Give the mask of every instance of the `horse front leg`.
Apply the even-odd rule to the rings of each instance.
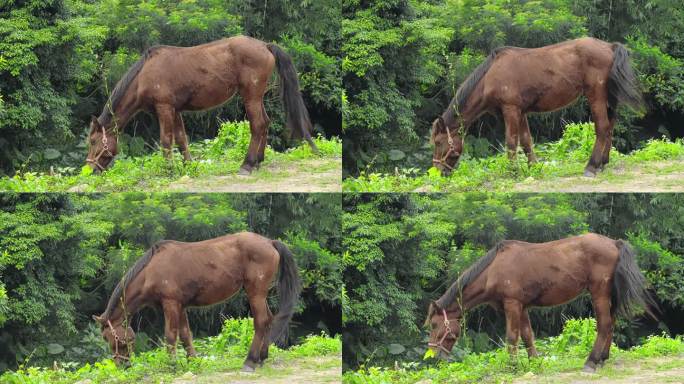
[[[192,159],[189,149],[188,142],[183,119],[180,113],[176,112],[175,116],[174,133],[175,142],[177,143],[181,151],[186,162],[191,161]]]
[[[517,149],[519,141],[519,128],[521,120],[521,110],[516,106],[506,105],[501,108],[505,123],[506,131],[506,142],[508,158],[513,161],[516,157]]]
[[[503,304],[506,320],[506,336],[509,354],[513,358],[517,357],[517,349],[520,333],[520,323],[521,315],[523,311],[521,302],[513,299],[506,299]]]
[[[167,343],[167,349],[170,354],[175,355],[177,338],[179,331],[180,317],[182,309],[180,303],[174,300],[166,300],[162,302],[162,307],[164,312],[165,324],[165,335]]]
[[[527,156],[528,160],[528,164],[533,164],[537,162],[536,156],[533,150],[533,142],[528,122],[527,116],[523,114],[520,121],[520,142],[523,149]]]
[[[613,328],[613,318],[610,312],[610,294],[605,292],[592,292],[592,301],[597,323],[597,336],[592,350],[584,366],[583,371],[592,373],[595,372],[597,367],[603,362],[602,358],[606,353],[606,344],[611,337]]]
[[[529,317],[527,309],[523,309],[521,313],[520,323],[521,335],[524,343],[525,343],[529,358],[533,358],[538,356],[538,353],[535,347],[534,342],[534,336]]]
[[[190,328],[188,319],[187,310],[183,309],[180,318],[180,322],[179,335],[182,342],[186,351],[188,357],[195,357],[197,353],[194,348],[192,341],[192,333]]]
[[[160,130],[160,143],[162,147],[163,153],[166,159],[172,159],[172,152],[174,137],[175,116],[176,114],[175,110],[172,106],[165,104],[160,104],[155,106],[159,122]]]

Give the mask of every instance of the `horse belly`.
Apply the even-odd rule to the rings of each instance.
[[[531,299],[531,304],[535,306],[552,306],[566,303],[572,300],[582,293],[585,287],[574,279],[568,277],[557,280],[548,280],[539,290],[535,298]]]
[[[210,283],[208,283],[201,287],[199,287],[197,294],[192,298],[188,304],[192,306],[206,306],[225,301],[234,296],[240,289],[242,285],[242,282],[237,280],[231,280],[229,281],[225,281]]]
[[[230,99],[234,95],[236,91],[235,87],[226,85],[226,86],[198,88],[193,92],[191,96],[185,103],[182,109],[195,111],[211,109],[224,103]]]

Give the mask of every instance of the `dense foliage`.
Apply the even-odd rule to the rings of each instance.
[[[534,382],[573,383],[587,380],[586,375],[582,376],[579,372],[593,346],[596,335],[595,331],[596,323],[594,319],[570,319],[565,323],[561,335],[543,339],[537,339],[536,344],[541,354],[537,359],[528,359],[520,355],[516,358],[511,358],[506,348],[502,347],[492,351],[468,355],[460,362],[423,365],[416,363],[404,363],[392,369],[368,366],[356,371],[345,372],[342,383],[353,384],[413,383],[420,382],[462,382],[473,383],[477,382],[494,383],[511,382],[521,378],[525,383],[530,379]],[[634,371],[628,367],[634,365],[639,366],[639,377],[646,377],[653,371],[666,373],[656,379],[665,382],[671,379],[678,380],[677,374],[668,375],[667,370],[678,368],[684,365],[679,357],[684,353],[684,341],[681,337],[671,338],[664,336],[649,336],[642,344],[629,349],[621,349],[612,345],[610,358],[591,381],[598,381],[607,378],[634,380]]]
[[[32,365],[62,361],[90,361],[108,352],[102,348],[99,333],[90,316],[103,311],[111,291],[126,270],[155,242],[164,239],[199,241],[243,230],[249,230],[284,241],[294,253],[304,285],[302,300],[293,324],[295,336],[311,332],[338,333],[340,328],[341,244],[340,234],[341,196],[334,194],[234,194],[154,194],[130,193],[97,195],[33,194],[0,194],[0,341],[3,346],[0,357],[0,370],[28,360]],[[190,311],[190,323],[196,336],[219,333],[223,317],[246,316],[249,306],[241,294],[226,303],[206,309]],[[143,350],[153,345],[163,330],[163,314],[159,309],[145,309],[132,322],[139,328],[138,347]]]
[[[536,242],[549,241],[590,231],[603,234],[612,238],[629,240],[638,255],[638,261],[657,297],[663,314],[658,325],[645,318],[619,321],[614,341],[621,346],[633,345],[650,332],[660,333],[659,328],[674,334],[684,333],[680,319],[684,312],[684,289],[677,282],[684,278],[684,242],[680,234],[684,231],[684,196],[677,194],[508,194],[463,193],[459,194],[345,194],[342,226],[345,234],[343,259],[345,290],[343,296],[345,331],[343,337],[345,365],[349,367],[383,364],[397,360],[418,361],[425,350],[426,332],[422,327],[429,301],[438,298],[463,270],[483,255],[501,239],[515,239]],[[504,317],[488,307],[482,307],[468,314],[467,335],[455,349],[457,358],[471,351],[486,351],[503,340],[505,326]],[[535,332],[541,337],[560,333],[565,317],[591,317],[592,309],[587,296],[560,307],[531,310],[530,314]]]
[[[302,90],[317,133],[340,136],[341,82],[339,59],[340,9],[336,1],[300,1],[256,2],[213,0],[182,1],[140,0],[38,0],[22,1],[10,0],[0,3],[0,171],[12,175],[21,164],[46,169],[50,166],[81,165],[85,158],[85,137],[91,114],[98,115],[115,83],[146,48],[158,44],[187,46],[199,44],[238,34],[243,34],[279,44],[291,55],[299,73]],[[192,140],[214,137],[222,120],[243,120],[245,111],[235,97],[229,104],[212,111],[185,114],[186,128]],[[123,139],[134,143],[128,149],[129,155],[140,155],[149,151],[159,137],[156,119],[141,113],[126,129]],[[266,109],[272,120],[270,142],[278,149],[285,148],[288,135],[284,132],[283,112],[274,80],[266,99]]]
[[[583,36],[592,36],[605,40],[626,43],[632,52],[633,61],[646,97],[649,112],[644,116],[637,116],[627,110],[622,110],[615,131],[615,145],[620,151],[640,148],[647,137],[682,137],[681,122],[684,115],[684,75],[683,68],[684,10],[676,0],[630,0],[623,2],[560,0],[525,1],[519,0],[437,0],[433,1],[399,0],[368,1],[346,0],[342,10],[342,65],[345,89],[344,136],[345,146],[344,169],[346,175],[357,176],[361,171],[374,172],[392,171],[395,167],[427,169],[430,165],[429,130],[433,119],[443,111],[465,77],[496,47],[504,45],[537,47]],[[587,122],[590,116],[585,100],[558,112],[530,116],[530,125],[536,142],[558,139],[566,122]],[[500,149],[504,133],[503,120],[485,116],[469,130],[468,143],[479,143],[470,154],[479,157],[487,156]]]
[[[230,376],[240,369],[251,343],[253,332],[252,319],[243,319],[228,319],[224,322],[220,334],[204,339],[195,339],[195,345],[201,356],[190,360],[183,358],[180,351],[175,359],[167,353],[166,348],[158,348],[134,355],[128,368],[117,367],[111,359],[104,359],[93,364],[86,363],[83,367],[71,362],[48,368],[23,366],[16,371],[8,371],[0,376],[0,382],[11,384],[34,384],[53,383],[68,384],[76,382],[113,383],[131,383],[142,379],[152,382],[170,382],[179,377],[183,380],[192,380],[198,377],[214,377],[218,383],[230,380]],[[319,368],[339,367],[340,363],[341,343],[339,338],[333,338],[322,334],[307,336],[302,343],[287,350],[281,350],[274,346],[270,346],[268,362],[255,373],[256,378],[278,378],[289,375],[288,370],[269,366],[274,360],[290,365],[319,363]]]

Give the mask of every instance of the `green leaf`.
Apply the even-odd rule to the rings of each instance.
[[[403,151],[395,149],[393,149],[389,151],[389,158],[394,161],[397,161],[402,159],[405,157],[405,153]]]
[[[55,343],[51,343],[47,345],[47,349],[48,353],[54,355],[62,353],[64,351],[64,347],[62,345]]]
[[[61,157],[61,153],[57,150],[52,148],[48,148],[44,150],[44,158],[48,160],[53,160],[58,158]]]
[[[393,343],[388,346],[388,352],[393,355],[397,355],[402,353],[406,350],[404,346],[400,344]]]

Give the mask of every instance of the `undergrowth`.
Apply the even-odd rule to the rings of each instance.
[[[80,192],[140,190],[158,190],[181,178],[201,178],[206,176],[227,175],[236,174],[246,154],[250,138],[249,122],[228,122],[222,124],[216,137],[199,142],[190,143],[190,150],[194,160],[185,163],[176,148],[172,160],[166,160],[160,151],[142,157],[128,157],[124,154],[118,154],[113,166],[101,174],[93,174],[90,168],[86,166],[80,169],[70,168],[61,168],[47,172],[37,172],[26,169],[18,171],[14,176],[0,178],[0,191],[35,192],[65,191]],[[314,140],[321,154],[316,156],[305,141],[283,153],[276,152],[267,146],[261,170],[272,164],[282,164],[296,168],[298,161],[305,159],[320,158],[338,162],[342,152],[342,142],[336,138],[328,139],[319,136]],[[249,177],[258,179],[264,171],[258,170]]]
[[[92,364],[88,364],[78,367],[66,362],[58,363],[49,368],[29,366],[30,362],[25,362],[18,370],[5,372],[0,378],[0,383],[15,384],[72,383],[78,381],[88,381],[94,383],[169,382],[175,377],[208,374],[218,372],[240,371],[250,345],[253,334],[252,319],[227,319],[220,334],[212,337],[193,340],[199,356],[189,360],[180,346],[175,357],[168,353],[164,347],[141,353],[133,354],[130,366],[126,368],[116,366],[112,359],[104,359]],[[296,364],[297,359],[322,356],[338,356],[341,352],[341,341],[339,337],[333,338],[323,335],[310,335],[300,344],[283,351],[272,345],[269,350],[269,357],[263,368],[257,368],[256,375],[273,374],[269,367],[274,361],[291,364]]]
[[[594,123],[567,124],[562,138],[556,142],[534,145],[539,162],[529,166],[525,155],[520,152],[514,161],[510,161],[505,153],[485,158],[470,158],[467,151],[463,156],[457,169],[448,177],[442,177],[437,169],[433,167],[426,171],[415,168],[405,169],[397,169],[392,174],[367,171],[362,173],[356,178],[348,178],[343,181],[343,190],[356,192],[461,191],[489,190],[505,191],[518,182],[531,182],[571,176],[581,176],[591,154],[595,140]],[[680,139],[673,141],[664,139],[648,140],[643,147],[625,155],[611,148],[610,161],[606,168],[608,171],[598,174],[597,179],[609,177],[606,173],[613,169],[632,166],[654,161],[673,160],[684,160],[684,140]]]
[[[517,357],[511,358],[505,346],[489,352],[466,354],[461,361],[452,363],[427,361],[406,363],[399,363],[394,367],[362,367],[358,370],[345,372],[343,376],[343,383],[350,384],[410,383],[422,382],[447,383],[508,382],[515,378],[525,375],[540,375],[564,372],[580,372],[591,350],[596,336],[596,324],[594,319],[571,319],[566,322],[563,332],[559,336],[536,340],[535,344],[541,356],[535,359],[528,359],[524,348],[520,348]],[[604,368],[599,368],[598,375],[620,375],[610,364],[616,360],[628,361],[663,356],[681,356],[684,352],[684,341],[681,337],[671,338],[664,336],[650,336],[640,345],[627,350],[622,350],[613,345],[611,349],[611,355]]]

